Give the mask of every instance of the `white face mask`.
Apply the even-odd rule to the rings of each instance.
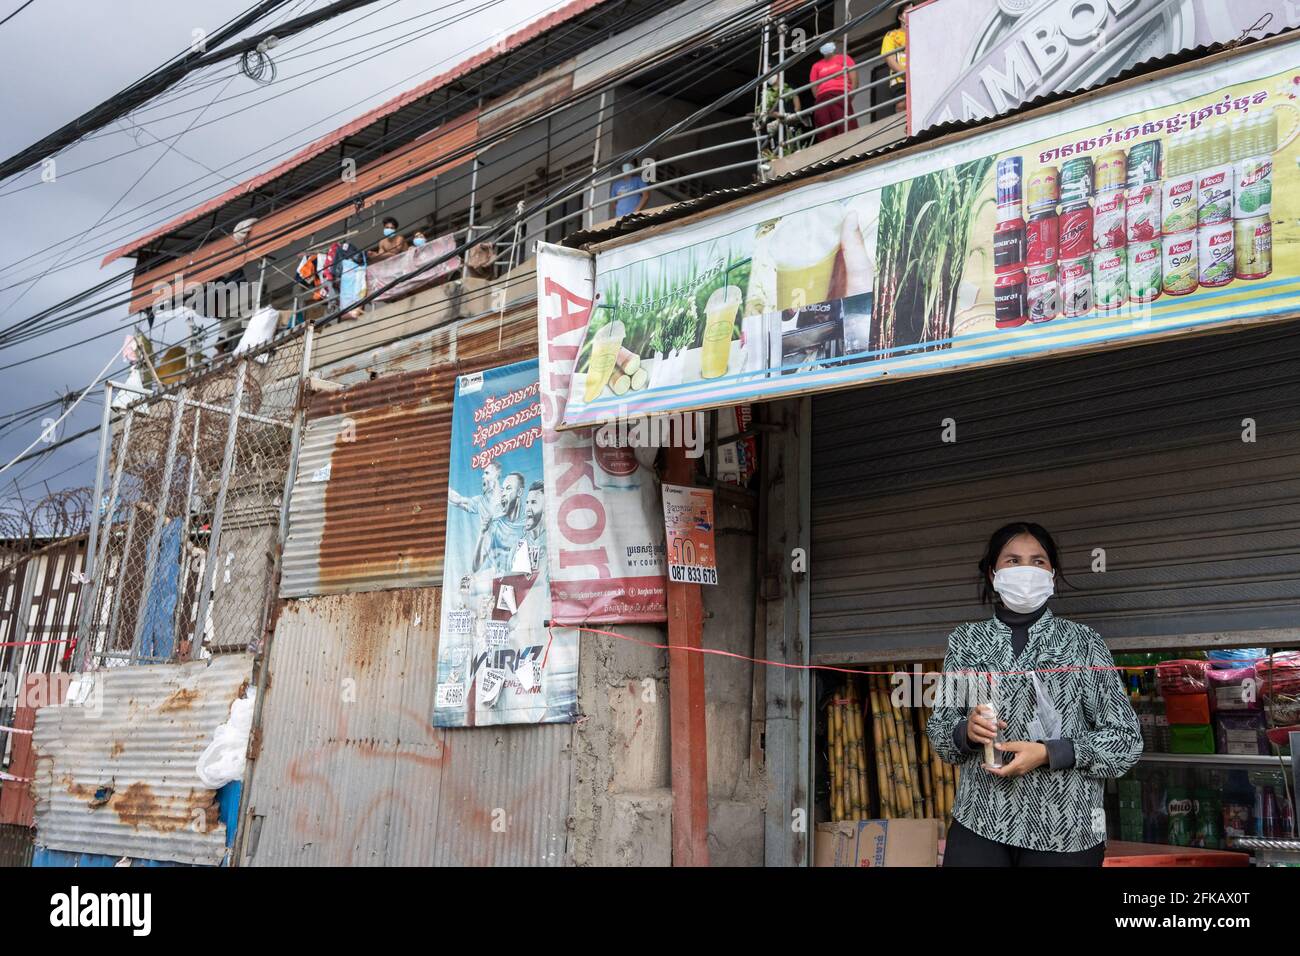
[[[1054,573],[1042,568],[1024,566],[998,569],[993,576],[993,586],[1007,608],[1018,613],[1029,613],[1041,608],[1054,592]]]

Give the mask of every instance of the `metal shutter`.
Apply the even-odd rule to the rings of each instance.
[[[1207,643],[1248,637],[1277,641],[1300,640],[1300,324],[1291,322],[1188,340],[933,377],[816,397],[812,410],[811,654],[818,661],[907,659],[942,649],[954,624],[988,615],[976,598],[976,564],[989,534],[1005,520],[1038,520],[1056,535],[1070,589],[1058,587],[1056,613],[1091,625],[1116,646],[1155,645],[1157,636]],[[1105,548],[1106,572],[1091,572],[1094,548]],[[955,419],[956,443],[940,441],[945,418]],[[1256,422],[1256,442],[1242,441],[1245,418]]]

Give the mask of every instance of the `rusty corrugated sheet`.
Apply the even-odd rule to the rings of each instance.
[[[496,351],[496,332],[465,350],[475,355],[460,362],[386,376],[341,391],[316,395],[309,405],[290,505],[289,531],[282,564],[281,598],[441,584],[452,405],[456,375],[521,360],[536,352],[532,349]]]
[[[358,213],[358,206],[345,204],[349,198],[378,187],[446,155],[448,162],[427,170],[399,184],[364,197],[359,209],[368,208],[473,159],[477,153],[471,148],[478,137],[477,108],[395,152],[373,162],[357,172],[354,180],[336,182],[257,220],[244,243],[228,236],[212,241],[177,259],[169,260],[133,278],[131,311],[141,310],[156,300],[155,284],[172,282],[176,273],[183,273],[185,283],[210,281]]]
[[[263,187],[317,156],[343,143],[346,139],[493,61],[504,57],[564,22],[588,11],[608,0],[574,0],[557,10],[533,21],[489,48],[462,61],[451,68],[391,99],[314,142],[286,160],[207,201],[146,234],[107,254],[101,263],[101,267],[139,250],[154,240],[188,225],[239,197]]]
[[[254,765],[249,802],[250,824],[246,863],[260,866],[329,865],[560,865],[566,862],[573,724],[557,724],[444,730],[431,727],[440,589],[424,588],[316,597],[284,604],[270,651],[271,685],[264,702],[262,745]]]
[[[0,824],[0,868],[29,867],[32,859],[34,846],[34,832],[30,827],[13,824]],[[0,912],[4,911],[4,907],[0,905]]]
[[[37,713],[34,736],[37,844],[53,849],[206,865],[218,865],[226,854],[226,828],[219,820],[215,790],[203,786],[196,773],[197,759],[211,740],[216,727],[228,719],[231,704],[251,679],[252,656],[240,654],[181,664],[116,667],[92,673],[99,685],[86,706],[42,707]],[[101,703],[92,705],[97,692]]]

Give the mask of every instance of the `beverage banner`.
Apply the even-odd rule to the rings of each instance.
[[[1028,120],[845,173],[833,173],[716,216],[602,249],[596,257],[596,299],[563,414],[564,429],[630,416],[702,409],[1084,350],[1294,314],[1300,307],[1300,180],[1296,141],[1300,126],[1300,43],[1275,41],[1198,67],[1169,71],[1149,81]]]
[[[548,488],[546,519],[550,549],[551,617],[556,623],[653,623],[667,620],[663,524],[652,466],[656,449],[635,449],[597,440],[593,428],[560,432],[554,429],[563,416],[573,369],[590,316],[595,266],[587,253],[539,242],[537,254],[539,335],[544,469]]]
[[[541,404],[536,360],[458,377],[453,407],[444,570],[433,726],[445,727],[571,721],[577,712],[578,631],[566,628],[549,628],[548,537],[545,518],[548,489],[543,479]]]
[[[1186,50],[1248,37],[1261,38],[1300,24],[1300,5],[1290,0],[967,0],[932,0],[906,11],[908,67],[907,83],[909,132],[914,133],[941,123],[1000,115],[1044,94],[1093,88],[1144,61]]]

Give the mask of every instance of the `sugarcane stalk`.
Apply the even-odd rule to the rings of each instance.
[[[867,690],[872,712],[872,731],[875,755],[877,792],[881,817],[887,820],[890,816],[892,809],[886,775],[885,750],[883,731],[883,720],[880,714],[875,687],[874,676],[869,676]]]

